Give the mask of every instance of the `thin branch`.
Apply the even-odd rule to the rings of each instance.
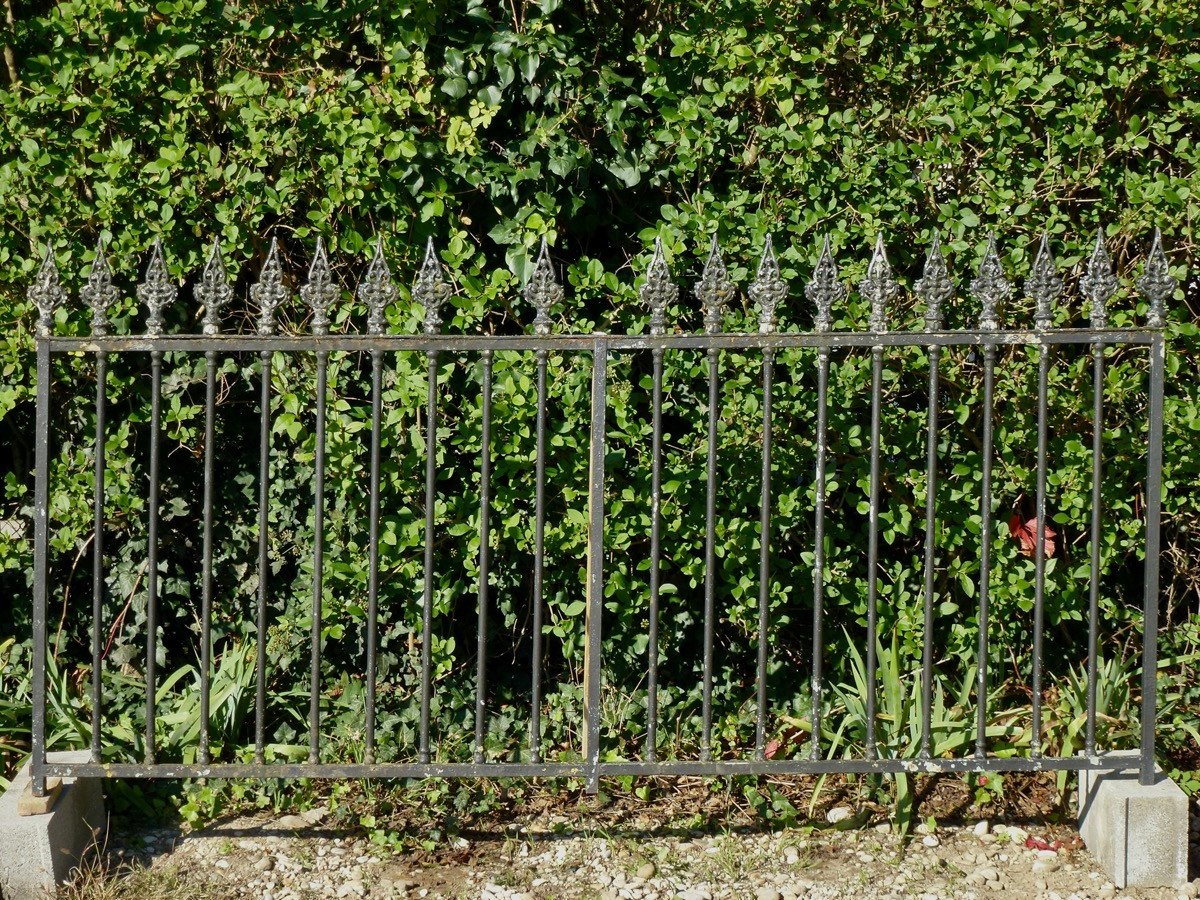
[[[16,86],[19,82],[19,74],[17,69],[15,55],[11,43],[6,41],[3,48],[3,55],[9,82],[11,86]],[[9,37],[15,36],[15,17],[11,0],[4,0],[5,16]]]

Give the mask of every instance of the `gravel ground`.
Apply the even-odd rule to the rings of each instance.
[[[919,826],[916,834],[901,837],[887,825],[865,825],[850,807],[828,809],[823,828],[780,831],[731,830],[724,833],[694,832],[635,817],[619,824],[589,821],[587,813],[533,812],[506,827],[468,831],[433,852],[401,853],[383,849],[326,823],[322,810],[273,818],[238,818],[187,835],[165,829],[117,838],[124,859],[147,867],[137,894],[146,897],[145,875],[153,873],[190,888],[188,896],[209,900],[230,897],[264,900],[462,898],[521,900],[560,898],[714,900],[739,897],[760,900],[833,900],[837,898],[1022,898],[1053,900],[1124,897],[1164,900],[1200,897],[1200,878],[1183,890],[1118,890],[1099,869],[1070,827],[1054,826],[1036,829],[983,821],[952,828]]]

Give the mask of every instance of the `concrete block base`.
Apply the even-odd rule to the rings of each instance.
[[[1081,771],[1079,776],[1078,807],[1079,829],[1086,846],[1118,887],[1183,887],[1187,879],[1189,825],[1187,799],[1182,790],[1156,768],[1156,783],[1144,786],[1138,781],[1138,755],[1136,751],[1120,751],[1105,754],[1105,761],[1112,761],[1112,769]]]
[[[99,778],[65,778],[52,808],[43,814],[21,814],[31,808],[27,795],[31,796],[29,772],[27,765],[18,773],[0,799],[0,896],[7,900],[43,900],[54,895],[57,885],[67,880],[71,871],[87,849],[104,838],[106,819],[102,792]],[[49,761],[59,763],[84,763],[90,760],[87,750],[48,754]]]

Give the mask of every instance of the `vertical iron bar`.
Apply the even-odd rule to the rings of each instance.
[[[1041,755],[1042,696],[1042,671],[1046,561],[1045,557],[1046,501],[1048,422],[1048,374],[1051,348],[1042,343],[1039,356],[1038,385],[1037,455],[1036,491],[1035,595],[1033,633],[1031,755],[1035,758]]]
[[[770,592],[770,552],[772,400],[774,350],[768,347],[763,349],[762,376],[763,405],[762,410],[762,463],[760,509],[760,541],[757,675],[755,759],[764,760],[766,727],[768,646],[768,623]]]
[[[432,692],[431,659],[435,513],[436,487],[437,369],[438,351],[427,351],[426,467],[424,575],[421,648],[421,700],[418,753],[421,764],[430,762],[430,708]]]
[[[203,487],[202,580],[201,629],[200,727],[198,757],[200,764],[210,763],[209,732],[211,683],[212,565],[212,537],[214,494],[215,391],[216,353],[208,350],[205,355],[206,363],[205,432]]]
[[[535,534],[533,584],[532,645],[532,674],[531,685],[532,703],[529,742],[531,761],[541,762],[541,735],[540,720],[543,611],[544,603],[545,505],[547,389],[547,373],[548,351],[537,350],[536,458],[535,465]]]
[[[981,528],[981,542],[979,584],[976,737],[975,755],[981,759],[987,756],[986,733],[986,719],[988,694],[990,563],[992,532],[992,493],[994,374],[996,353],[995,344],[987,343],[983,349],[984,373],[982,457],[982,478],[980,512]]]
[[[1165,368],[1165,338],[1160,330],[1150,345],[1149,425],[1146,497],[1146,547],[1143,642],[1143,664],[1141,709],[1140,784],[1147,785],[1155,783],[1155,740],[1157,705],[1157,665],[1159,569],[1164,386]]]
[[[145,765],[154,765],[156,761],[155,732],[156,712],[156,667],[157,645],[159,481],[159,439],[161,411],[161,375],[162,351],[151,351],[151,388],[152,394],[149,463],[147,611],[146,712],[145,735]]]
[[[319,763],[320,753],[320,679],[324,551],[324,527],[325,505],[324,498],[328,351],[317,351],[317,360],[314,504],[314,557],[310,649],[309,763]]]
[[[484,746],[486,733],[486,697],[488,602],[489,578],[491,439],[493,351],[487,350],[482,352],[483,361],[481,458],[480,531],[478,599],[474,758],[475,763],[485,762]]]
[[[933,679],[935,526],[937,470],[938,401],[940,346],[935,344],[928,349],[930,366],[927,441],[927,484],[924,565],[924,623],[922,669],[922,717],[921,756],[927,759],[931,756],[932,740],[932,683]]]
[[[820,759],[821,700],[823,689],[823,628],[825,511],[827,440],[827,392],[829,368],[829,350],[824,347],[818,351],[818,376],[816,458],[816,483],[814,507],[815,533],[813,572],[813,617],[812,712],[811,759]]]
[[[603,560],[604,556],[604,505],[608,342],[606,334],[596,333],[593,343],[590,452],[589,469],[589,517],[587,575],[584,711],[585,720],[584,757],[588,772],[587,790],[593,794],[599,790],[599,782],[602,621],[604,586]]]
[[[368,596],[366,648],[366,711],[364,761],[370,764],[375,762],[376,694],[377,664],[376,660],[379,572],[380,467],[381,461],[382,389],[382,350],[373,350],[371,354],[372,364],[372,376],[371,401],[372,405],[369,500],[369,549]]]
[[[41,798],[46,793],[46,741],[45,736],[46,714],[46,670],[47,638],[46,631],[48,564],[48,499],[50,416],[50,362],[49,341],[40,335],[37,345],[36,426],[35,464],[33,626],[32,673],[32,724],[30,769],[32,794]]]
[[[645,759],[655,761],[657,756],[658,696],[659,629],[659,609],[661,584],[661,497],[662,463],[662,407],[664,350],[655,348],[652,352],[653,376],[652,407],[651,490],[650,600],[649,613],[647,724]]]
[[[97,763],[101,761],[102,690],[101,629],[105,588],[104,565],[105,482],[106,402],[106,386],[107,352],[96,351],[96,401],[95,405],[96,423],[95,429],[93,555],[92,658],[91,760]]]
[[[707,354],[708,386],[706,488],[706,520],[703,643],[702,704],[702,743],[699,757],[705,762],[711,758],[713,655],[713,640],[715,601],[715,548],[716,534],[715,525],[717,438],[718,374],[719,357],[717,349],[709,349]]]
[[[1096,342],[1093,346],[1093,428],[1092,451],[1092,502],[1088,631],[1087,712],[1085,739],[1085,752],[1088,757],[1095,756],[1097,682],[1098,658],[1097,654],[1099,589],[1101,559],[1102,495],[1102,453],[1104,410],[1104,343]]]
[[[268,510],[269,490],[271,353],[263,350],[260,354],[261,383],[260,400],[260,452],[258,528],[258,574],[259,578],[256,617],[256,659],[255,746],[254,757],[256,763],[262,764],[265,760],[266,660],[267,622],[266,608],[269,575],[268,542]]]
[[[866,746],[868,758],[878,758],[876,727],[877,710],[878,576],[879,506],[880,500],[880,457],[883,348],[878,344],[872,348],[871,423],[868,558],[868,644],[867,649]]]

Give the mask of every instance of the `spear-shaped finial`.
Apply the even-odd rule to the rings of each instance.
[[[869,327],[872,332],[883,332],[887,330],[887,304],[897,293],[898,287],[893,275],[892,268],[888,259],[882,233],[877,235],[872,257],[865,277],[859,284],[860,293],[870,302],[871,310]]]
[[[39,336],[48,336],[52,333],[54,315],[57,309],[66,302],[66,294],[61,284],[60,274],[54,259],[52,249],[48,246],[44,259],[33,282],[27,290],[27,298],[36,305],[38,312],[37,332]]]
[[[1036,330],[1045,330],[1051,328],[1053,317],[1053,303],[1060,296],[1063,285],[1061,277],[1057,274],[1055,262],[1049,246],[1048,234],[1043,232],[1039,247],[1028,278],[1025,283],[1026,294],[1035,301],[1034,321]]]
[[[805,286],[805,297],[816,306],[814,321],[815,330],[819,332],[829,331],[832,325],[832,309],[834,304],[840,302],[847,295],[847,288],[839,281],[838,270],[832,254],[829,236],[825,235],[821,252],[811,280]]]
[[[1088,261],[1086,272],[1080,280],[1080,289],[1091,301],[1090,324],[1093,329],[1101,329],[1108,326],[1107,303],[1118,287],[1118,280],[1113,272],[1111,259],[1105,246],[1103,230],[1098,228],[1093,251]]]
[[[385,326],[384,309],[394,301],[397,292],[392,280],[391,273],[384,256],[382,238],[377,236],[375,253],[357,292],[358,299],[367,306],[368,312],[367,328],[369,334],[383,334]]]
[[[553,307],[562,301],[564,294],[563,288],[558,282],[550,259],[547,240],[542,237],[539,254],[532,274],[525,287],[525,298],[535,309],[534,327],[535,333],[540,335],[549,334],[551,327],[550,313]]]
[[[203,332],[208,335],[216,335],[219,331],[219,317],[221,308],[231,300],[233,291],[230,285],[218,238],[214,238],[210,254],[202,272],[201,281],[194,287],[194,295],[198,303],[204,307],[204,317]]]
[[[1160,230],[1156,228],[1153,244],[1146,260],[1143,274],[1137,281],[1140,291],[1149,302],[1150,306],[1147,318],[1147,326],[1153,328],[1162,328],[1165,324],[1165,301],[1173,295],[1177,286],[1177,281],[1169,273],[1168,263],[1163,250]]]
[[[937,331],[943,327],[943,306],[954,294],[954,285],[948,274],[948,269],[940,246],[940,235],[935,231],[925,262],[922,276],[914,285],[914,290],[926,305],[925,322],[927,331]]]
[[[1000,326],[1000,308],[1012,294],[1012,286],[1005,277],[1003,266],[999,257],[994,232],[989,234],[984,256],[980,264],[977,277],[972,280],[970,287],[972,296],[979,301],[981,309],[979,323],[980,330],[997,330]]]
[[[763,251],[755,278],[748,288],[748,295],[757,308],[760,333],[770,333],[775,330],[777,322],[777,308],[787,295],[787,286],[782,280],[773,247],[772,235],[766,235]]]
[[[735,287],[729,280],[715,233],[712,238],[710,249],[700,280],[694,285],[694,293],[701,303],[704,319],[704,325],[706,333],[716,333],[722,330],[724,317],[729,303],[735,295]]]
[[[442,321],[440,317],[441,306],[451,293],[450,286],[443,277],[443,271],[432,238],[427,240],[424,257],[411,291],[412,299],[424,309],[423,329],[428,334],[437,333]]]
[[[665,317],[667,307],[678,300],[678,288],[671,280],[669,269],[666,263],[661,238],[656,238],[654,252],[646,273],[646,279],[640,290],[640,299],[648,307],[650,316],[649,325],[651,335],[662,335],[665,330]]]
[[[332,275],[323,239],[318,237],[315,254],[309,270],[307,282],[301,287],[301,298],[313,311],[311,326],[314,335],[323,335],[328,333],[329,323],[328,311],[337,296],[337,289],[333,282]]]
[[[288,298],[288,292],[283,280],[283,275],[279,257],[277,239],[272,239],[268,254],[260,271],[259,279],[250,289],[251,299],[258,307],[257,333],[262,336],[268,336],[276,333],[274,317],[276,309]]]
[[[81,300],[91,309],[91,333],[95,336],[105,336],[109,331],[108,309],[117,299],[118,293],[112,281],[112,273],[106,257],[106,245],[102,236],[98,241],[93,262],[89,270],[85,283],[80,290]]]
[[[163,325],[162,313],[176,298],[178,292],[176,287],[170,280],[160,239],[156,238],[153,245],[151,255],[143,281],[136,288],[137,297],[147,307],[148,313],[146,325],[147,336],[157,336],[161,334]]]

